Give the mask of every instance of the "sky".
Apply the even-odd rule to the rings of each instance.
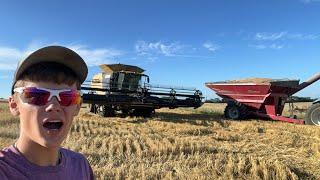
[[[49,45],[61,45],[73,49],[83,57],[89,68],[88,81],[95,74],[100,72],[99,64],[121,63],[139,66],[149,75],[151,84],[178,87],[195,88],[201,90],[206,98],[212,98],[217,97],[212,90],[205,87],[204,83],[253,77],[259,77],[279,79],[285,78],[305,80],[320,71],[320,0],[207,0],[157,0],[142,0],[130,1],[118,0],[64,1],[60,0],[50,1],[31,0],[27,1],[10,0],[5,1],[0,0],[0,97],[7,98],[10,94],[10,90],[15,69],[18,61],[36,49]],[[320,97],[320,81],[295,94],[301,96]]]

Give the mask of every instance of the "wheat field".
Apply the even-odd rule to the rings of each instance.
[[[75,119],[69,135],[63,144],[64,147],[83,153],[91,164],[97,179],[320,179],[320,128],[315,126],[299,125],[273,121],[255,119],[242,121],[234,121],[223,119],[224,104],[205,104],[198,109],[186,108],[157,110],[153,118],[102,118],[97,115],[89,113],[87,108],[82,108],[81,112]],[[0,147],[4,147],[13,143],[18,136],[19,120],[10,115],[6,104],[0,104]],[[296,114],[300,117],[304,117],[304,110],[310,105],[307,103],[299,103]]]

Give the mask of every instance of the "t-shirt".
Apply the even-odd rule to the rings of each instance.
[[[9,179],[12,180],[43,180],[41,179],[48,180],[93,180],[94,178],[92,170],[87,160],[82,154],[78,153],[60,147],[61,158],[59,164],[55,166],[39,166],[30,162],[19,152],[12,145],[0,151],[0,179],[3,180]]]

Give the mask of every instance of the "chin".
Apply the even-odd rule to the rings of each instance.
[[[59,148],[61,145],[63,140],[56,141],[50,140],[43,140],[42,143],[40,143],[41,146],[52,149],[53,148]]]
[[[47,148],[59,148],[65,139],[67,135],[67,132],[61,131],[56,131],[50,132],[46,131],[48,132],[43,133],[39,140],[40,143],[39,144]]]
[[[49,149],[55,149],[60,148],[61,144],[62,143],[56,144],[48,144],[50,143],[46,144],[43,146]]]

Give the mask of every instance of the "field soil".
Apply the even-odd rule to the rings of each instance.
[[[97,179],[320,179],[320,128],[315,126],[301,125],[258,119],[253,119],[242,121],[234,121],[223,118],[224,104],[205,104],[198,109],[186,108],[157,110],[153,118],[142,118],[132,117],[122,118],[118,117],[110,118],[103,118],[89,112],[85,104],[80,113],[75,119],[69,134],[62,146],[83,153],[91,164]],[[14,143],[18,136],[19,120],[11,116],[5,104],[0,104],[0,147],[4,147]],[[302,118],[310,103],[298,103],[295,108],[295,114]],[[287,106],[284,114],[289,115]]]

